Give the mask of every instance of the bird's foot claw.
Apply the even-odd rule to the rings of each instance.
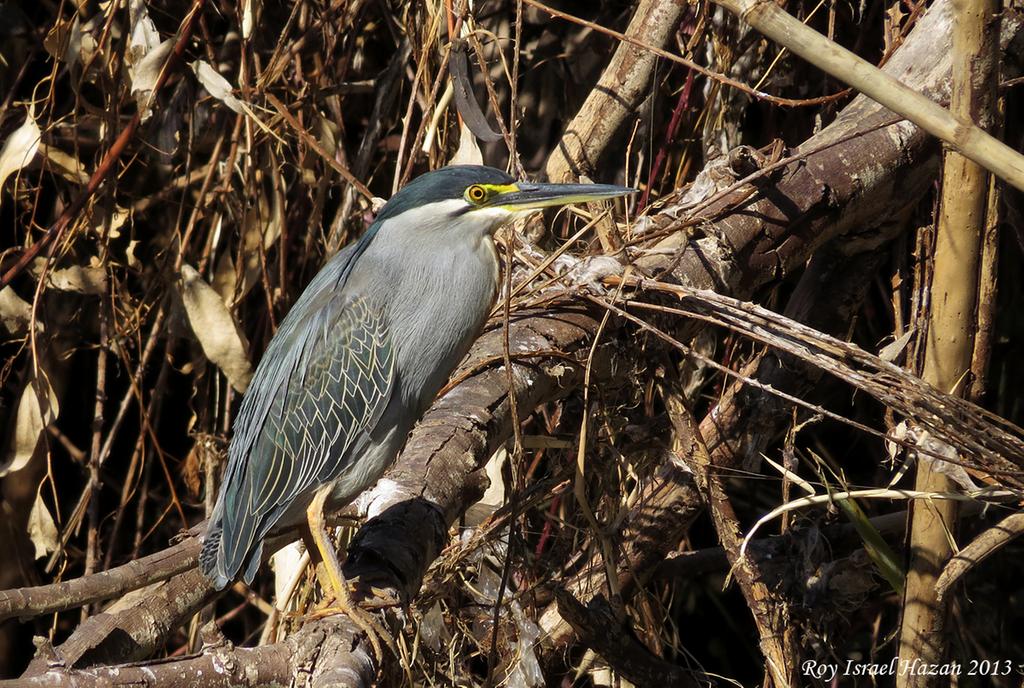
[[[336,595],[332,594],[330,587],[327,587],[324,591],[324,595],[320,601],[316,603],[313,607],[315,613],[332,609],[337,609],[341,607],[338,604],[338,599]],[[354,597],[359,590],[359,586],[355,584],[347,584],[346,587],[350,597]],[[337,611],[325,614],[323,616],[329,616]]]
[[[369,593],[369,597],[365,598],[363,603],[368,607],[376,609],[380,609],[397,607],[401,605],[401,600],[387,589],[373,586],[367,586]]]
[[[402,601],[387,588],[381,588],[370,585],[365,585],[357,581],[346,579],[346,585],[350,598],[354,599],[358,597],[361,601],[361,606],[372,609],[384,609],[402,606]],[[337,603],[337,597],[331,594],[329,587],[323,599],[314,606],[314,611],[326,610]]]

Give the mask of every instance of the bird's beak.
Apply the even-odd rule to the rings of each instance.
[[[518,182],[511,185],[509,190],[495,196],[489,205],[503,208],[515,212],[531,211],[548,207],[568,205],[576,203],[589,202],[618,197],[636,193],[637,189],[605,184],[552,184],[525,182]]]

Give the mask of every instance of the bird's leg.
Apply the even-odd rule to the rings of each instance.
[[[307,519],[311,535],[322,562],[337,605],[336,609],[345,614],[366,634],[378,659],[384,658],[379,641],[383,640],[396,655],[397,651],[393,641],[375,617],[358,607],[351,598],[346,581],[332,544],[325,528],[323,513],[324,504],[330,488],[324,488],[317,492],[307,510]]]
[[[310,561],[317,579],[323,591],[333,591],[334,587],[331,579],[328,574],[326,565],[319,554],[318,547],[307,525],[302,531],[302,537],[306,550],[312,554]],[[365,584],[363,587],[374,601],[373,609],[398,607],[402,605],[402,601],[387,589]],[[329,613],[334,599],[333,595],[327,594],[316,606],[315,615]],[[345,579],[350,595],[358,588],[358,584],[353,580],[346,577]],[[361,605],[360,608],[370,608]]]

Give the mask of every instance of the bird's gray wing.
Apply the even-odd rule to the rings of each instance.
[[[341,474],[350,458],[346,451],[361,434],[371,431],[390,400],[394,379],[394,353],[384,316],[366,296],[341,292],[335,279],[318,275],[280,328],[257,369],[235,424],[235,434],[229,452],[229,460],[212,526],[220,526],[219,551],[206,553],[204,564],[216,584],[227,584],[245,564],[247,581],[256,570],[262,539],[297,497],[310,492]]]

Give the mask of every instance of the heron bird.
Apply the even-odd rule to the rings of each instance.
[[[492,236],[497,228],[515,218],[546,207],[623,196],[635,191],[626,187],[592,184],[546,184],[518,181],[499,169],[461,164],[420,175],[392,197],[363,236],[330,259],[309,284],[278,328],[255,372],[234,423],[227,465],[201,552],[201,568],[217,590],[242,575],[251,584],[261,562],[264,539],[275,530],[307,523],[311,554],[319,555],[339,611],[347,613],[368,635],[379,657],[379,626],[354,605],[324,523],[324,509],[339,510],[375,482],[396,458],[408,435],[484,325],[499,289],[499,264]]]

